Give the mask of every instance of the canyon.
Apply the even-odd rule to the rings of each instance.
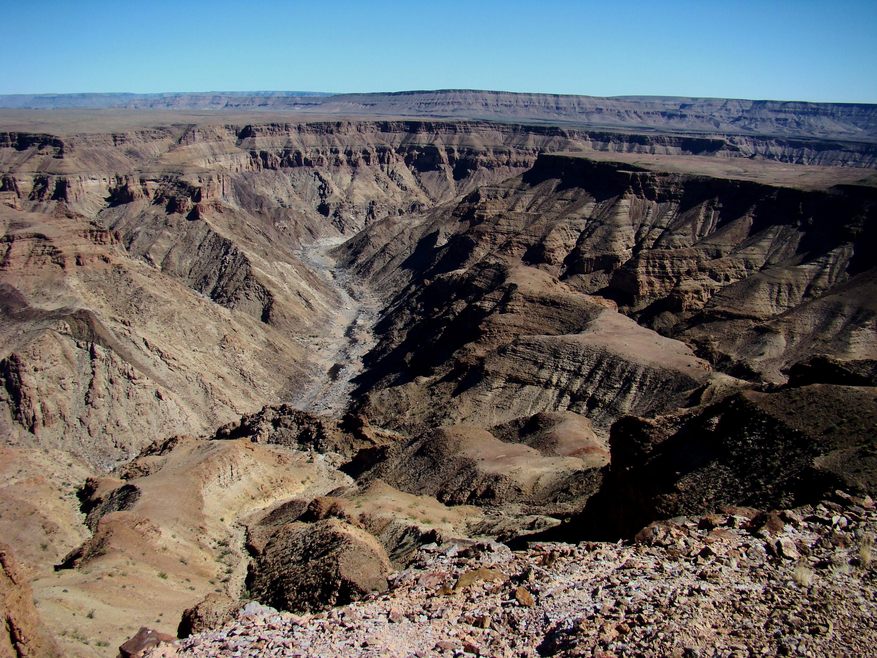
[[[865,510],[877,492],[877,191],[875,107],[693,99],[597,99],[469,92],[416,92],[367,96],[217,95],[101,100],[97,107],[47,110],[0,109],[0,472],[0,527],[16,561],[9,571],[33,641],[68,656],[110,655],[143,625],[176,636],[182,615],[222,623],[236,603],[250,599],[291,612],[313,614],[384,591],[431,546],[630,541],[648,524],[735,508],[765,510],[813,507],[844,490]],[[0,105],[37,106],[34,100],[8,98]]]

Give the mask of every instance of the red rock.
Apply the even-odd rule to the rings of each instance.
[[[119,647],[119,651],[121,658],[140,658],[149,649],[154,648],[163,643],[173,643],[177,638],[145,627],[141,627],[137,634],[132,637]]]
[[[774,511],[769,513],[761,512],[751,519],[746,529],[750,531],[753,535],[763,531],[770,535],[776,535],[783,531],[785,523],[778,513]]]
[[[729,541],[734,540],[735,536],[733,533],[726,529],[722,528],[716,528],[710,532],[709,537],[716,540]]]
[[[31,588],[10,548],[4,544],[0,544],[0,621],[0,656],[31,657],[49,658],[61,655],[58,648],[43,628],[41,619],[34,603]]]

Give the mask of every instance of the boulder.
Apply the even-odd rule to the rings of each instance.
[[[206,598],[191,608],[184,610],[177,632],[179,638],[185,638],[202,631],[220,627],[232,619],[240,606],[239,602],[225,595],[217,593],[209,593]]]
[[[393,569],[384,548],[374,537],[364,531],[336,518],[329,518],[312,524],[295,523],[282,526],[272,537],[251,569],[247,582],[251,594],[256,600],[278,609],[292,611],[316,611],[358,600],[375,591],[384,591],[387,587],[387,576]]]
[[[137,634],[132,637],[119,647],[119,654],[120,658],[140,658],[145,655],[147,651],[156,647],[161,644],[174,642],[176,638],[166,634],[145,627],[141,627]]]

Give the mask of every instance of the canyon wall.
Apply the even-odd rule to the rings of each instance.
[[[672,97],[599,97],[472,90],[434,90],[389,93],[343,94],[302,94],[294,92],[231,93],[125,94],[15,95],[0,96],[0,107],[42,109],[74,108],[187,109],[270,111],[365,117],[417,117],[535,122],[609,127],[613,129],[784,136],[854,140],[873,143],[877,134],[877,109],[871,104]]]

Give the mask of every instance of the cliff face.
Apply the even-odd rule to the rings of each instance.
[[[0,635],[0,655],[4,658],[55,658],[61,655],[53,640],[47,635],[33,601],[31,589],[9,546],[0,543],[0,616],[4,621]]]
[[[476,136],[470,126],[332,123],[311,125],[189,126],[124,133],[64,136],[5,133],[0,148],[3,167],[0,257],[6,309],[2,319],[0,421],[11,445],[69,449],[102,466],[130,456],[151,440],[179,432],[202,433],[271,402],[278,402],[307,387],[318,373],[301,339],[336,321],[342,303],[333,285],[304,265],[295,252],[315,240],[343,235],[379,218],[420,210],[485,182],[501,179],[529,167],[540,148],[564,148],[570,141],[549,131],[498,130]]]
[[[656,398],[672,406],[681,394],[702,384],[709,368],[668,337],[682,340],[720,372],[755,382],[784,383],[789,366],[815,353],[828,353],[847,359],[874,358],[874,306],[869,297],[874,275],[874,196],[868,190],[848,189],[816,193],[743,182],[649,172],[634,167],[559,156],[542,156],[527,173],[496,186],[484,186],[458,204],[436,211],[417,224],[379,222],[342,247],[346,261],[374,280],[390,302],[377,328],[382,339],[367,360],[370,372],[361,378],[362,391],[388,423],[420,408],[431,418],[447,412],[469,421],[467,396],[484,401],[470,416],[523,412],[522,401],[536,396],[540,404],[582,412],[607,427],[621,413],[647,414]],[[638,391],[662,390],[644,406],[638,399]],[[639,325],[616,315],[614,307]]]
[[[267,404],[293,398],[323,376],[310,351],[323,330],[348,321],[337,285],[302,260],[303,249],[317,240],[355,236],[337,255],[376,286],[388,303],[377,329],[380,338],[359,381],[360,407],[400,430],[451,421],[489,426],[548,410],[586,414],[604,434],[620,415],[651,413],[681,403],[716,370],[754,382],[782,383],[791,364],[818,352],[865,360],[874,354],[873,256],[875,241],[872,188],[847,187],[808,192],[739,180],[668,173],[622,164],[554,154],[567,151],[694,157],[713,162],[763,151],[771,157],[812,157],[814,143],[735,137],[640,135],[500,124],[425,120],[247,124],[208,122],[125,132],[84,134],[4,133],[0,137],[3,234],[0,259],[9,307],[3,321],[1,422],[13,444],[71,448],[102,464],[131,455],[149,440],[180,431],[199,433]]]
[[[418,426],[462,422],[484,426],[545,410],[570,410],[590,417],[603,432],[622,414],[642,415],[683,404],[693,390],[707,383],[711,368],[752,381],[782,382],[791,364],[814,353],[833,353],[845,359],[874,358],[873,310],[865,292],[872,286],[871,237],[855,229],[871,211],[869,200],[801,194],[759,186],[632,172],[590,162],[546,158],[523,176],[495,188],[482,187],[476,194],[414,226],[388,222],[376,225],[342,247],[351,264],[382,286],[390,303],[377,329],[381,341],[366,359],[367,371],[360,379],[361,408],[377,422],[411,431]],[[786,227],[776,208],[796,196]],[[712,365],[702,362],[673,336],[693,345]],[[646,326],[638,325],[613,310],[614,305]],[[738,312],[730,320],[725,309],[733,303]]]
[[[13,305],[3,319],[2,422],[13,444],[71,448],[103,464],[130,455],[148,440],[179,431],[199,433],[258,407],[297,395],[320,373],[298,337],[322,334],[314,328],[341,323],[342,301],[332,284],[303,263],[297,251],[319,239],[339,239],[371,226],[352,246],[360,272],[399,267],[393,278],[417,270],[430,284],[412,294],[429,307],[467,276],[472,289],[454,302],[473,307],[457,319],[458,309],[443,314],[456,327],[441,343],[447,355],[471,338],[491,312],[484,304],[510,304],[540,326],[553,325],[559,312],[544,308],[541,291],[510,297],[513,291],[552,285],[579,317],[533,334],[591,332],[588,345],[555,339],[488,341],[492,356],[477,363],[466,356],[460,371],[484,368],[489,381],[508,381],[506,355],[523,368],[507,391],[480,392],[452,418],[455,422],[488,414],[490,424],[549,409],[587,410],[604,427],[618,415],[652,408],[627,391],[604,399],[593,382],[632,375],[640,382],[668,382],[669,399],[698,385],[700,377],[678,379],[665,368],[607,366],[616,350],[597,337],[606,332],[580,292],[617,300],[643,324],[704,343],[690,316],[716,308],[710,321],[727,322],[734,309],[766,295],[770,318],[867,268],[836,249],[801,266],[776,296],[771,282],[756,285],[741,273],[774,262],[740,250],[737,234],[797,233],[787,209],[800,202],[810,218],[837,201],[844,217],[857,210],[851,193],[817,199],[734,181],[700,181],[569,159],[540,157],[539,153],[582,150],[709,157],[746,155],[747,144],[738,139],[636,135],[474,122],[400,121],[233,124],[211,122],[114,133],[67,134],[3,132],[0,142],[3,281]],[[703,348],[710,359],[737,358],[733,340],[753,344],[734,324],[733,338]],[[557,394],[543,382],[554,377],[539,364],[541,351],[549,348],[565,381]],[[786,218],[770,229],[771,218],[752,214],[770,201]],[[719,289],[745,278],[749,293],[719,297]],[[856,322],[844,324],[825,340],[849,340]],[[511,260],[486,260],[468,274],[449,273],[482,260],[489,252]],[[693,243],[721,227],[726,244]],[[401,332],[399,322],[387,316],[383,332]],[[498,327],[510,340],[526,326]],[[445,417],[429,399],[417,396],[439,418]],[[868,222],[861,223],[859,241],[869,239]],[[696,223],[689,244],[679,235]],[[820,302],[844,308],[844,298]],[[389,366],[376,364],[373,380]]]

